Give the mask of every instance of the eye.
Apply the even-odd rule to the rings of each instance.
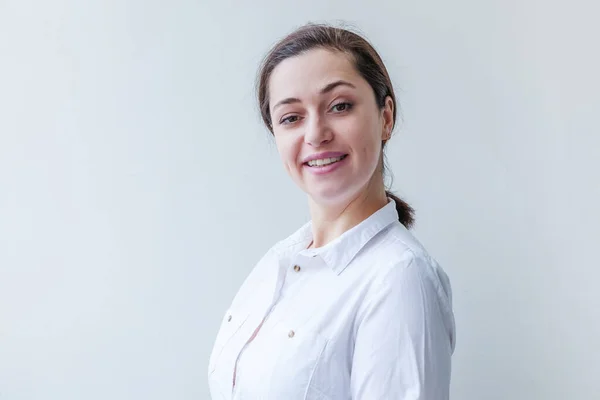
[[[342,113],[340,112],[349,111],[352,107],[352,103],[342,102],[334,105],[331,109],[333,111],[337,113]]]
[[[280,120],[280,124],[285,125],[291,124],[298,121],[299,120],[299,116],[295,115],[290,115],[292,116],[289,116]]]

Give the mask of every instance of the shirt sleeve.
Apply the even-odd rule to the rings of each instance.
[[[442,270],[424,256],[411,255],[409,259],[388,269],[373,287],[369,296],[358,312],[351,376],[352,400],[448,400],[451,369],[451,358],[454,348],[454,320],[451,307],[451,294],[449,281]]]

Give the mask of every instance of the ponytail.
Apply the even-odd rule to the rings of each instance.
[[[414,222],[414,209],[407,203],[403,200],[398,197],[391,192],[386,190],[386,196],[394,200],[396,204],[396,208],[398,215],[399,222],[403,224],[407,229],[411,228]]]

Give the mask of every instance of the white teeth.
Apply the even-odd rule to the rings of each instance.
[[[308,165],[312,167],[316,166],[320,166],[327,165],[340,161],[344,156],[340,156],[342,157],[330,158],[320,159],[316,160],[312,160],[308,162]]]

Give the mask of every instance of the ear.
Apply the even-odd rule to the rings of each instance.
[[[391,136],[394,123],[393,117],[394,113],[394,103],[391,96],[386,96],[385,103],[382,112],[383,123],[382,126],[382,140],[385,141],[389,140]]]

